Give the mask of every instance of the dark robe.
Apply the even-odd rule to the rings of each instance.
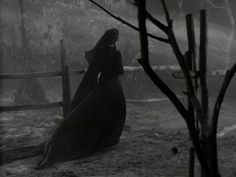
[[[48,161],[51,163],[58,161],[76,159],[92,153],[97,152],[115,145],[118,143],[124,126],[126,113],[126,107],[125,100],[120,81],[119,80],[119,75],[124,73],[123,72],[122,60],[120,52],[115,49],[115,47],[107,47],[96,52],[91,60],[89,60],[89,66],[72,101],[71,107],[71,111],[69,114],[58,127],[46,145],[44,156],[44,162]]]

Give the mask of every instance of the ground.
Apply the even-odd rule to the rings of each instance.
[[[165,99],[161,101],[147,102],[127,102],[127,118],[126,125],[119,144],[109,151],[82,159],[68,162],[58,163],[52,167],[42,170],[34,170],[36,163],[40,160],[41,156],[32,157],[18,160],[4,164],[0,168],[1,177],[97,177],[188,177],[188,153],[191,146],[185,124],[170,102]],[[62,119],[60,110],[55,109],[50,110],[30,111],[6,113],[0,113],[1,133],[2,140],[1,149],[5,150],[17,148],[27,145],[35,145],[39,144],[45,140],[53,130],[55,126]],[[220,170],[223,177],[231,177],[236,176],[236,171],[235,167],[236,161],[236,137],[235,124],[236,124],[235,115],[236,111],[234,103],[225,103],[221,112],[218,143]],[[173,148],[177,148],[177,154],[173,152]],[[198,173],[198,165],[196,162],[196,173]]]

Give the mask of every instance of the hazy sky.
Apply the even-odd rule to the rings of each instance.
[[[208,43],[209,53],[214,56],[211,58],[218,58],[225,61],[230,56],[231,61],[236,61],[234,57],[236,53],[236,43],[235,36],[236,32],[235,28],[236,6],[236,0],[166,0],[171,15],[174,19],[174,27],[178,40],[186,44],[186,31],[184,15],[188,13],[193,13],[195,18],[196,34],[196,38],[199,39],[198,31],[199,33],[199,11],[201,7],[207,9],[208,21]],[[85,11],[80,10],[80,4],[77,8],[71,9],[70,3],[75,1],[69,0],[53,0],[49,1],[45,0],[37,1],[39,0],[34,0],[25,4],[27,5],[32,4],[33,8],[26,6],[27,14],[34,17],[39,21],[32,20],[27,22],[34,24],[36,29],[41,33],[44,31],[47,32],[47,26],[43,26],[44,23],[48,22],[63,21],[63,19],[55,14],[64,8],[67,9],[68,17],[77,17],[72,20],[78,20],[84,18],[80,15]],[[14,7],[15,0],[4,0],[5,6],[8,9],[4,11],[5,21],[12,22],[12,24],[16,24],[19,15],[19,11],[15,5]],[[163,15],[163,11],[160,0],[147,0],[149,10],[159,19],[164,20]],[[81,22],[73,22],[68,25],[69,32],[78,36],[82,35],[89,30],[81,30]],[[35,16],[39,12],[49,3],[55,4],[54,12],[50,16],[46,17],[44,12],[44,16]],[[120,14],[122,18],[136,25],[137,25],[136,13],[134,12],[131,19],[123,14]],[[101,29],[106,25],[99,26],[96,22],[96,18],[92,17],[91,21],[95,21],[92,27]],[[93,13],[91,9],[96,7],[86,0],[83,1],[90,5],[89,6],[91,15]],[[54,31],[51,29],[51,37],[58,38],[55,27]],[[158,33],[158,29],[154,27],[148,30],[153,33]],[[112,18],[107,15],[107,23],[113,24]],[[117,12],[106,4],[103,3],[105,7],[115,13]],[[57,4],[52,2],[66,2],[67,6],[60,6],[60,3]],[[105,0],[95,0],[100,3],[105,2]],[[95,9],[103,14],[101,9],[97,8]],[[123,0],[116,0],[123,3]],[[86,22],[84,26],[89,25]],[[7,35],[12,36],[10,32]],[[125,6],[125,11],[128,11]],[[53,26],[57,26],[57,22],[56,24]],[[126,25],[124,28],[127,29]],[[111,20],[111,23],[108,21]],[[92,31],[90,26],[90,30]]]
[[[229,14],[232,13],[233,17],[236,17],[236,1],[234,0],[166,0],[168,7],[172,13],[182,12],[186,14],[188,13],[192,13],[197,16],[199,12],[199,10],[203,8],[207,10],[208,15],[210,19],[216,23],[219,22],[223,23],[224,21],[224,25],[228,25],[229,21]],[[163,13],[161,4],[159,0],[147,0],[148,6],[151,11],[156,13],[157,11],[160,15],[161,14]],[[229,10],[228,6],[229,7],[231,8]]]
[[[179,39],[185,40],[186,36],[185,32],[184,15],[190,13],[194,15],[195,19],[196,33],[198,32],[198,26],[199,22],[198,18],[200,9],[206,9],[208,18],[208,43],[209,53],[218,57],[219,55],[222,60],[227,60],[231,63],[236,60],[233,56],[235,56],[236,52],[236,30],[235,26],[236,18],[236,0],[166,0],[170,13],[170,15],[174,18],[175,28],[177,34]],[[163,12],[161,4],[159,0],[147,0],[149,10],[157,16],[163,16]]]

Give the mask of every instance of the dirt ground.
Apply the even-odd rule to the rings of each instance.
[[[36,164],[42,156],[38,156],[20,160],[16,160],[10,163],[4,164],[0,167],[0,175],[3,177],[96,177],[188,177],[188,153],[191,146],[185,124],[170,102],[165,100],[157,102],[127,102],[127,118],[126,125],[119,144],[109,151],[82,159],[73,161],[58,163],[47,169],[39,170],[34,169]],[[55,126],[62,119],[60,110],[54,108],[53,110],[27,111],[22,112],[2,113],[0,115],[1,128],[0,133],[2,140],[0,146],[2,150],[13,149],[28,145],[36,145],[46,140]],[[236,113],[235,104],[229,103],[225,103],[221,112],[218,143],[220,170],[223,177],[236,177],[236,171],[235,167],[236,161],[236,130],[233,128],[236,123],[235,115]],[[178,154],[174,154],[172,150],[175,146],[178,150]],[[196,164],[196,173],[198,173],[198,164]]]

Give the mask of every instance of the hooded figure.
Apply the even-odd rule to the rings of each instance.
[[[119,33],[117,29],[110,29],[104,34],[93,49],[85,53],[85,56],[89,64],[89,66],[76,92],[72,101],[69,113],[57,128],[47,143],[45,147],[43,159],[37,166],[36,169],[41,169],[50,165],[58,161],[70,160],[77,159],[113,146],[118,143],[124,126],[126,114],[126,107],[125,100],[119,77],[124,72],[122,64],[122,60],[121,53],[116,48],[115,42],[117,42]]]

